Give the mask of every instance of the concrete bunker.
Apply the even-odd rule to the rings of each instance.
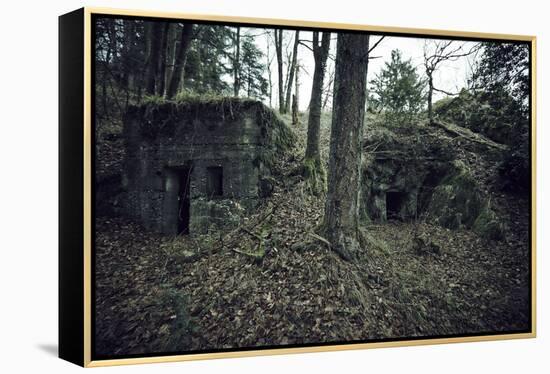
[[[233,98],[222,98],[214,100],[188,100],[177,102],[150,103],[130,108],[124,119],[125,161],[123,184],[127,192],[124,207],[126,214],[148,229],[170,235],[204,233],[210,230],[236,226],[240,222],[242,215],[256,205],[261,198],[268,196],[272,188],[273,161],[280,152],[284,152],[292,142],[293,134],[274,112],[259,102]]]
[[[368,132],[364,143],[365,155],[362,172],[361,198],[362,202],[362,218],[367,221],[382,222],[389,220],[411,221],[419,219],[435,223],[450,229],[469,228],[487,237],[498,238],[502,235],[501,225],[479,180],[473,172],[476,168],[473,162],[481,162],[484,157],[494,162],[495,154],[494,147],[483,146],[477,138],[471,142],[466,142],[462,152],[458,152],[454,142],[455,138],[442,130],[428,126],[394,127],[381,126]]]
[[[363,217],[371,221],[384,222],[390,220],[406,221],[415,219],[418,215],[419,211],[419,196],[421,189],[424,171],[419,168],[415,169],[410,168],[407,160],[393,159],[389,159],[385,157],[369,159],[363,171],[363,175],[362,190],[361,194],[364,208]]]

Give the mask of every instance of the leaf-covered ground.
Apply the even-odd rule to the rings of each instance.
[[[427,223],[393,222],[365,227],[368,246],[359,260],[353,263],[342,260],[312,233],[321,220],[324,206],[323,198],[310,196],[303,181],[292,173],[299,165],[301,143],[296,152],[278,165],[281,174],[273,196],[262,204],[243,224],[243,229],[218,235],[169,238],[147,232],[134,223],[118,218],[98,218],[96,243],[95,348],[98,355],[121,355],[177,351],[189,351],[395,338],[526,330],[529,322],[529,289],[528,204],[524,199],[495,194],[501,214],[506,221],[505,239],[498,242],[487,242],[467,229],[452,231]],[[438,251],[423,250],[413,240],[414,236],[427,237]],[[329,143],[324,135],[322,144]]]

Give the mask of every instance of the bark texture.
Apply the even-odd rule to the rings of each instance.
[[[156,93],[155,89],[158,78],[159,68],[161,56],[161,48],[163,28],[165,26],[160,22],[147,23],[147,31],[148,35],[147,42],[147,57],[146,91],[149,95],[153,95]]]
[[[368,54],[369,46],[369,35],[363,34],[347,34],[343,33],[338,35],[335,75],[334,98],[329,161],[328,188],[325,209],[325,220],[324,224],[325,234],[333,250],[346,260],[352,260],[361,250],[359,224],[359,198],[361,178],[362,143],[367,87]]]
[[[323,84],[326,67],[326,63],[330,45],[330,33],[323,33],[321,45],[319,45],[319,32],[313,32],[313,49],[315,65],[314,70],[311,96],[309,106],[307,141],[305,157],[320,165],[320,152],[319,148],[320,122]]]
[[[307,141],[304,163],[303,174],[308,182],[311,193],[316,195],[326,190],[325,171],[321,161],[319,142],[320,142],[320,122],[322,101],[323,85],[327,59],[330,46],[330,33],[327,32],[323,33],[321,44],[319,46],[319,33],[314,31],[312,46],[315,64],[313,77],[312,90],[309,106]]]
[[[156,89],[159,96],[163,96],[165,92],[166,74],[167,65],[168,45],[169,23],[165,23],[162,29],[161,41],[158,72]]]
[[[283,41],[283,29],[275,29],[274,38],[275,36],[275,43],[276,55],[278,78],[278,86],[279,108],[279,112],[284,114],[284,97],[283,74],[283,57],[282,53],[283,45],[282,47]]]
[[[292,95],[292,126],[298,126],[299,122],[299,117],[298,104],[297,97],[294,93],[294,95]]]
[[[170,99],[176,96],[178,89],[183,78],[183,74],[189,48],[191,43],[193,31],[193,24],[185,24],[181,32],[180,41],[176,49],[175,63],[171,78],[168,87],[166,96]]]
[[[295,31],[295,37],[292,55],[291,66],[290,64],[288,79],[286,94],[284,109],[284,113],[288,113],[290,105],[293,84],[294,82],[294,76],[296,71],[297,63],[297,57],[299,41],[299,31]]]
[[[233,64],[234,86],[234,97],[238,97],[240,89],[240,78],[239,74],[240,68],[240,27],[237,27],[235,37],[235,52]]]
[[[426,70],[428,75],[428,92],[427,96],[428,106],[428,114],[429,122],[432,123],[434,122],[433,113],[433,107],[432,103],[433,93],[434,88],[433,85],[433,81],[432,72],[428,72],[428,70]]]

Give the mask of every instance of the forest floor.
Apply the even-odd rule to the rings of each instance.
[[[325,198],[310,196],[301,177],[292,175],[302,157],[305,128],[303,124],[296,130],[300,139],[293,153],[277,165],[282,175],[278,180],[273,193],[244,224],[245,232],[232,232],[218,236],[185,236],[170,238],[147,232],[134,223],[118,218],[98,218],[96,222],[95,293],[95,347],[97,355],[126,355],[156,352],[189,351],[357,341],[383,339],[521,331],[529,328],[529,218],[528,203],[525,199],[494,193],[506,227],[504,240],[490,243],[469,230],[450,230],[424,222],[390,221],[384,224],[371,224],[365,227],[369,246],[357,262],[345,262],[312,234],[322,218]],[[414,234],[427,235],[440,250],[435,252],[419,251],[414,245]],[[263,238],[265,254],[260,258],[245,254],[256,250],[257,235]],[[322,138],[322,149],[328,150],[327,125]],[[317,245],[304,247],[299,244],[308,239]]]

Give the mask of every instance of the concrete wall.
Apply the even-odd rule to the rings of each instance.
[[[415,218],[418,212],[418,199],[426,174],[425,165],[421,165],[397,159],[377,159],[370,162],[368,167],[363,170],[362,197],[362,206],[365,208],[364,217],[374,221],[386,222],[387,218],[387,193],[392,192],[396,192],[402,194],[398,217],[403,220],[407,220]]]
[[[262,162],[262,154],[271,146],[267,140],[269,135],[260,115],[265,109],[262,104],[253,102],[248,105],[231,106],[200,103],[181,105],[171,103],[147,105],[131,109],[125,117],[124,130],[126,157],[124,168],[123,184],[128,194],[124,205],[126,214],[142,223],[148,229],[168,234],[177,234],[177,211],[179,183],[175,175],[178,169],[191,168],[190,183],[190,233],[203,233],[214,227],[238,224],[242,213],[256,204],[260,194],[259,181],[262,176],[269,174],[269,170]],[[223,196],[209,197],[206,193],[208,167],[223,167]]]

